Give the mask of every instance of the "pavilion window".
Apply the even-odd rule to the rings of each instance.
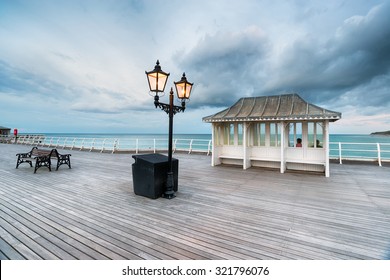
[[[230,130],[230,126],[229,124],[225,124],[223,127],[223,144],[225,145],[229,145],[229,138]]]
[[[309,122],[308,125],[307,146],[310,147],[314,147],[315,139],[316,139],[315,130],[315,123],[311,122]]]
[[[281,146],[280,145],[280,129],[277,123],[270,123],[270,146],[275,147]]]
[[[265,123],[255,123],[253,127],[253,146],[265,146],[266,127]]]
[[[214,132],[216,133],[214,133],[215,141],[216,145],[223,145],[223,137],[221,140],[221,127],[220,125],[216,125],[215,128]]]
[[[316,138],[315,145],[316,148],[320,148],[324,147],[323,138],[323,124],[319,122],[315,123]]]
[[[234,124],[229,124],[229,145],[233,145],[235,144],[234,141],[234,132],[235,128]]]
[[[321,123],[317,122],[309,122],[308,125],[308,147],[321,148],[323,147],[323,128]]]
[[[255,146],[260,146],[260,136],[259,127],[259,123],[254,123],[252,127],[252,145]]]
[[[237,125],[238,135],[238,145],[242,145],[243,143],[243,125],[242,123],[238,123]]]
[[[290,147],[295,147],[297,142],[298,137],[299,138],[302,139],[302,123],[290,123],[288,127],[289,142],[288,145]]]

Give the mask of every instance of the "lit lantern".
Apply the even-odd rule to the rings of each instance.
[[[183,75],[180,81],[178,82],[174,82],[176,88],[177,96],[177,97],[183,101],[190,98],[191,91],[192,89],[193,83],[189,83],[186,78],[185,73],[183,73]]]
[[[147,72],[145,71],[146,74],[148,79],[149,87],[151,92],[155,92],[157,96],[159,92],[164,92],[167,81],[170,74],[165,72],[161,70],[161,67],[159,61],[157,60],[154,70]]]

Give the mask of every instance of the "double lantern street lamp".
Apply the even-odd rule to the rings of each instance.
[[[176,90],[177,96],[181,101],[181,106],[175,106],[173,100],[174,99],[173,88],[171,87],[169,98],[169,104],[159,102],[159,94],[162,94],[164,92],[167,81],[170,74],[162,71],[159,61],[157,60],[154,70],[147,72],[145,71],[148,81],[150,91],[155,93],[154,100],[154,104],[156,108],[160,108],[168,114],[169,118],[169,136],[168,159],[168,165],[167,182],[165,191],[163,197],[170,199],[175,197],[174,188],[174,177],[172,167],[172,145],[173,123],[173,117],[176,113],[180,112],[184,112],[185,108],[185,103],[190,97],[191,92],[193,84],[188,82],[184,72],[180,82],[174,82]]]

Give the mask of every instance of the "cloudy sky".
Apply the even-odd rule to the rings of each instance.
[[[360,0],[289,0],[75,0],[0,0],[0,126],[17,128],[22,132],[61,132],[166,133],[168,120],[164,112],[154,108],[153,99],[149,94],[145,72],[153,69],[158,58],[163,70],[170,73],[167,89],[185,72],[189,81],[196,84],[186,112],[175,115],[175,133],[210,133],[210,124],[202,123],[202,118],[230,106],[241,97],[271,95],[295,92],[311,103],[343,113],[343,119],[331,125],[331,133],[366,133],[390,129],[390,1]],[[160,101],[167,102],[166,95]]]

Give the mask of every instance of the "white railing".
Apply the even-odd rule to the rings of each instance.
[[[13,143],[13,142],[15,138],[13,136],[9,135],[0,135],[0,143]]]
[[[155,153],[167,150],[168,144],[168,139],[144,138],[145,139],[135,138],[88,138],[66,137],[51,136],[47,137],[43,135],[23,135],[18,137],[16,144],[57,148],[64,149],[89,151],[106,152],[116,153],[114,152],[132,152],[138,154],[138,153],[151,152]],[[211,140],[205,139],[173,139],[173,151],[187,152],[190,153],[198,152],[210,154],[211,152]]]
[[[369,143],[335,142],[330,142],[330,158],[338,160],[341,165],[344,160],[372,161],[377,162],[379,166],[382,166],[382,162],[390,162],[390,143]]]
[[[20,135],[16,142],[18,144],[76,150],[104,152],[125,152],[140,153],[151,152],[155,153],[165,151],[167,151],[168,143],[168,139],[148,138],[86,138],[49,136],[39,135]],[[382,166],[382,162],[390,162],[390,143],[364,143],[330,142],[330,159],[338,160],[341,165],[344,160],[375,161],[380,166]],[[212,142],[208,139],[182,139],[173,139],[173,152],[177,151],[190,153],[201,152],[210,155],[212,148]],[[15,138],[9,137],[0,137],[4,143],[6,138],[8,143],[15,143]]]

